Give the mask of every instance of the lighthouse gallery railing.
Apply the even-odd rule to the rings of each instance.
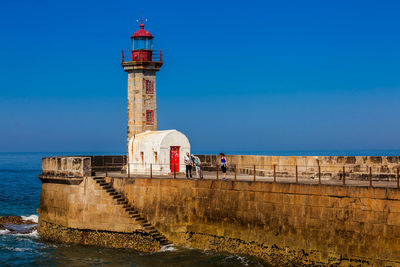
[[[122,63],[127,62],[138,61],[149,62],[148,57],[138,57],[134,55],[136,53],[141,50],[123,50],[122,53]],[[151,54],[151,58],[150,62],[162,62],[162,51],[160,50],[143,50]]]

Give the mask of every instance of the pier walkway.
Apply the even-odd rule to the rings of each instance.
[[[306,178],[298,177],[297,182],[295,176],[289,177],[273,177],[273,175],[269,176],[259,176],[240,174],[236,174],[236,179],[234,173],[230,172],[226,174],[226,181],[260,182],[293,183],[321,185],[351,186],[360,186],[367,187],[371,186],[372,181],[372,187],[395,188],[399,188],[398,180],[396,178],[392,178],[384,180],[373,179],[373,181],[367,180],[359,181],[361,180],[344,179],[346,180],[339,179],[323,178],[319,179],[318,176],[313,178]],[[178,179],[186,179],[186,175],[183,173],[179,173],[167,175],[147,174],[140,174],[130,173],[129,179],[141,178],[164,179],[169,179],[173,178]],[[128,174],[117,171],[106,172],[100,171],[95,173],[96,176],[103,177],[128,178]],[[216,172],[204,171],[203,174],[204,179],[209,180],[222,180],[222,173],[218,172],[218,179]],[[193,178],[187,180],[199,180],[196,176],[196,172],[192,172]]]

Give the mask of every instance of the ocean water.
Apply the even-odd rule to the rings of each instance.
[[[117,249],[46,242],[42,241],[36,231],[28,234],[15,234],[7,230],[0,230],[0,266],[131,266],[189,266],[193,267],[202,266],[269,266],[262,260],[248,256],[177,247],[169,247],[155,253],[139,253],[130,249]],[[26,219],[37,219],[36,209],[39,207],[41,183],[37,176],[41,171],[41,157],[58,155],[54,153],[0,153],[0,216],[14,215],[21,216]],[[109,154],[111,153],[59,153],[59,155],[78,155]]]

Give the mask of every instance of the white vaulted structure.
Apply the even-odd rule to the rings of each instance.
[[[130,138],[128,148],[128,155],[129,171],[132,173],[150,173],[150,167],[153,174],[157,174],[166,175],[174,172],[174,167],[176,172],[184,172],[185,170],[184,157],[188,151],[190,154],[190,144],[187,137],[182,133],[176,130],[166,130],[162,131],[148,131],[137,134]]]

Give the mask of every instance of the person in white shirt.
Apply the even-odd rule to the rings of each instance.
[[[192,160],[190,155],[189,152],[187,152],[184,158],[184,162],[186,167],[186,177],[187,179],[191,179],[192,177],[192,171],[191,173],[192,167]],[[190,178],[189,176],[190,174]]]

